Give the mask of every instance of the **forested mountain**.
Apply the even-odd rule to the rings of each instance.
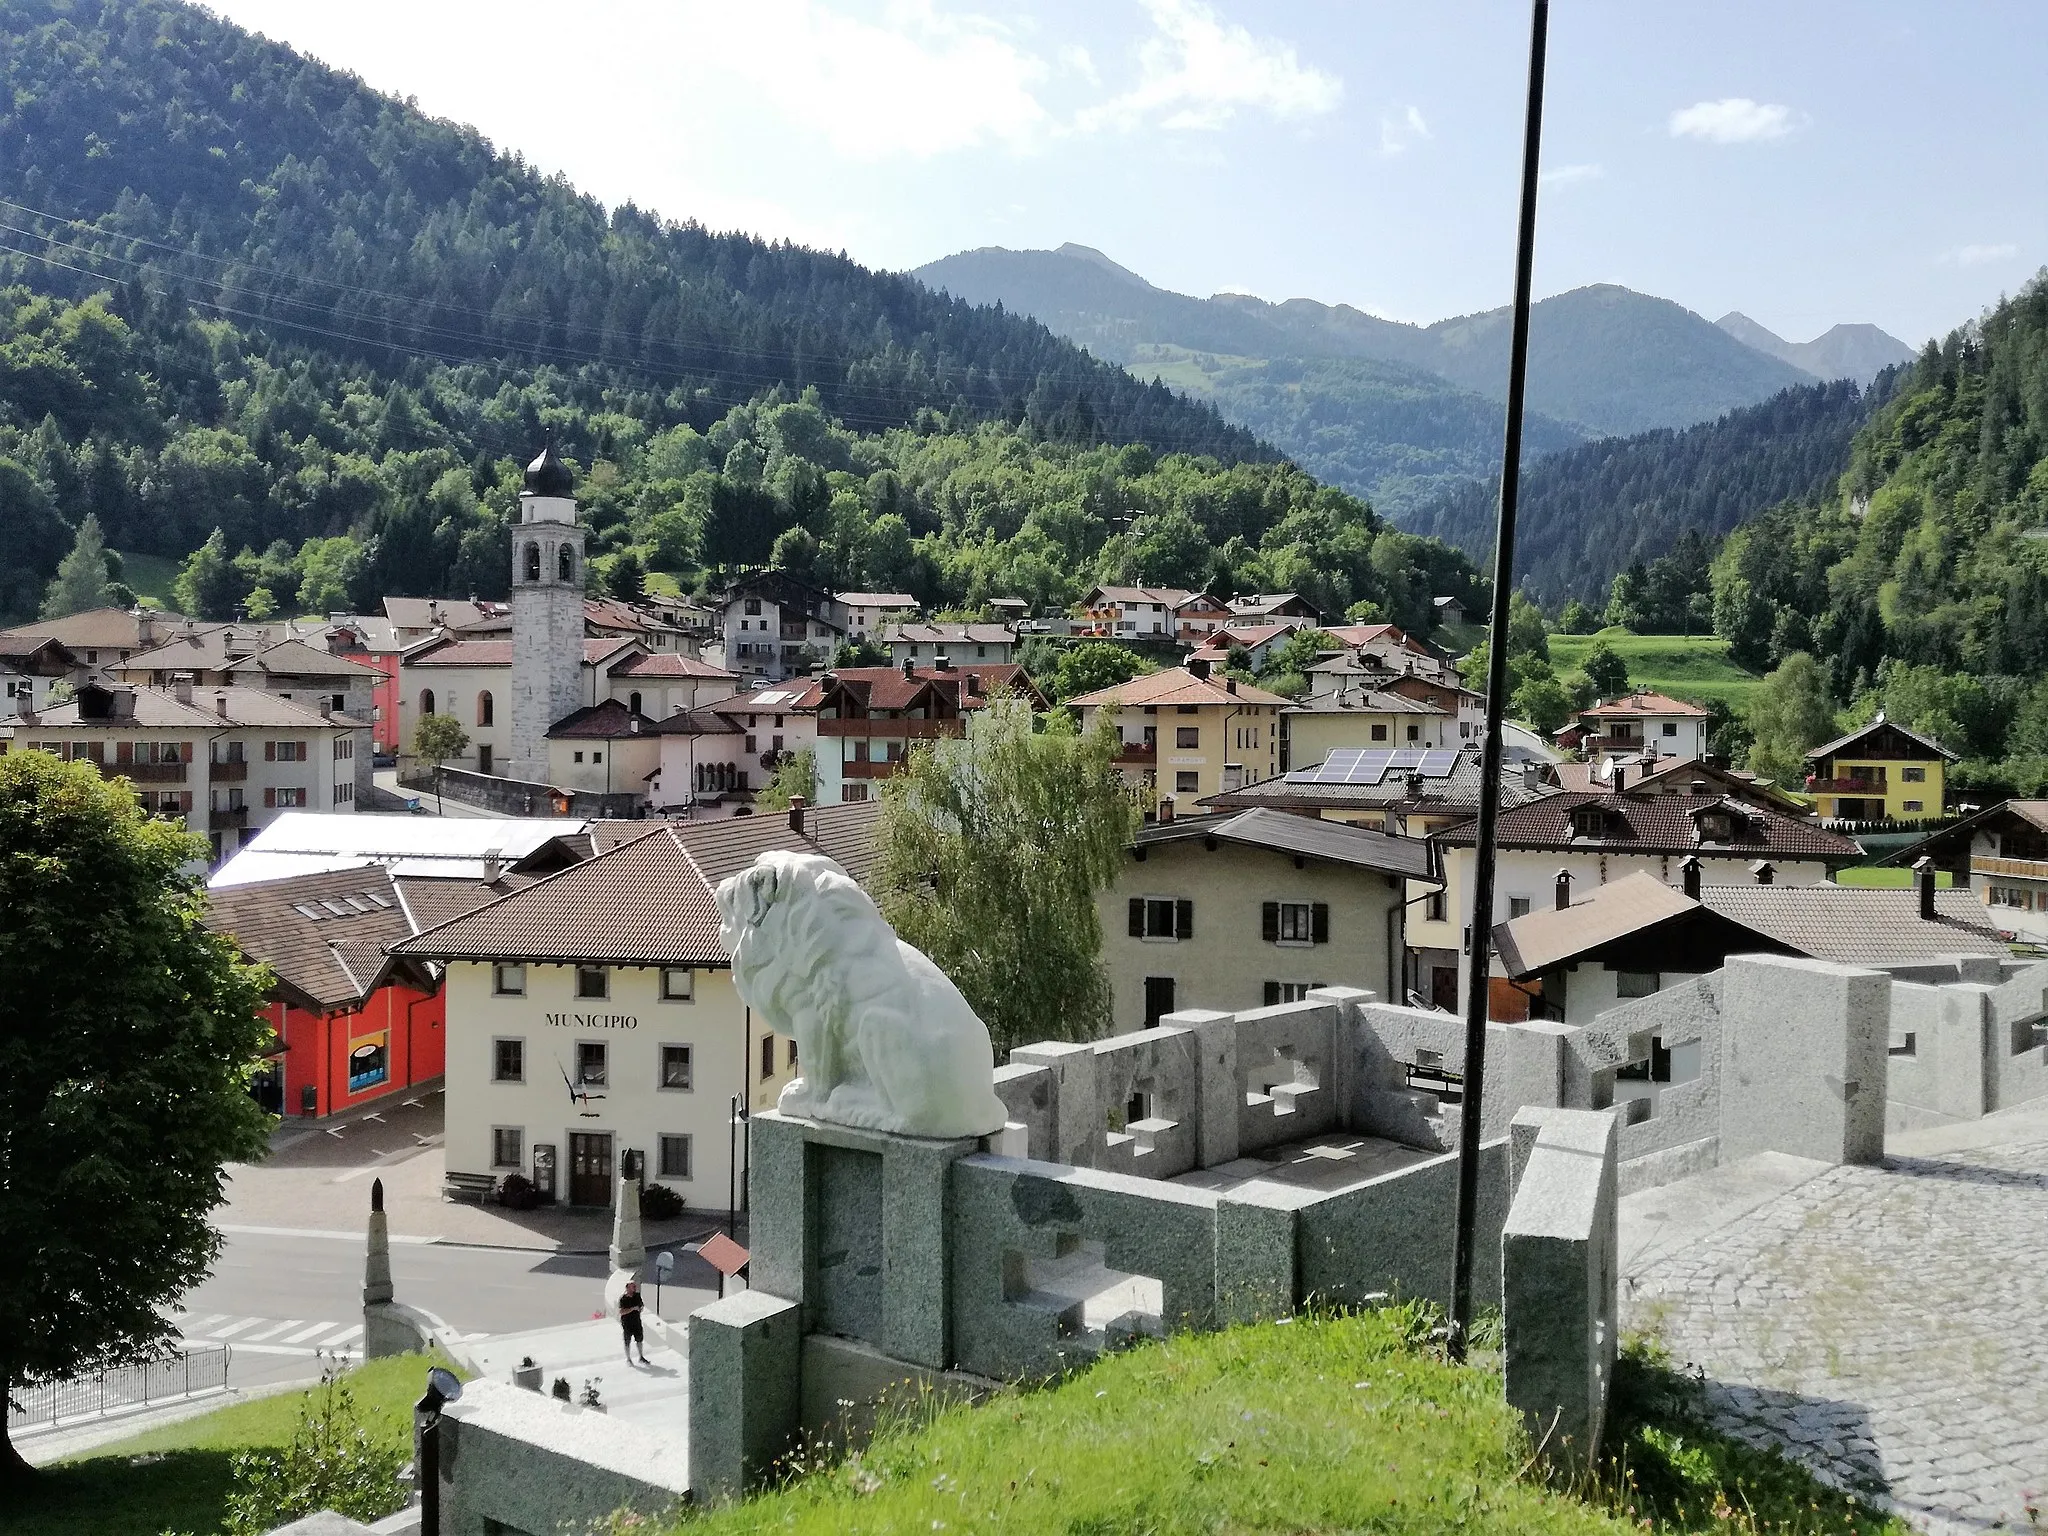
[[[1516,543],[1516,581],[1553,609],[1572,597],[1600,609],[1617,574],[1671,552],[1688,533],[1715,542],[1739,523],[1787,499],[1808,499],[1833,486],[1850,461],[1852,441],[1888,385],[1883,379],[1867,393],[1848,380],[1799,386],[1684,431],[1660,430],[1584,443],[1524,467]],[[1401,519],[1410,530],[1444,539],[1485,560],[1492,555],[1498,477],[1459,486]]]
[[[958,421],[1009,419],[1066,440],[1135,442],[1235,459],[1262,454],[1251,434],[1224,425],[1214,412],[1092,360],[1030,321],[944,300],[902,276],[871,272],[840,256],[664,221],[629,204],[613,211],[498,151],[471,129],[431,118],[338,72],[172,0],[0,0],[0,244],[15,249],[0,276],[75,295],[127,281],[390,369],[408,359],[514,359],[636,395],[636,414],[688,417],[703,427],[768,385],[816,388],[828,412],[864,430],[883,430],[935,409]]]
[[[1003,593],[1065,604],[1098,579],[1302,589],[1333,612],[1352,607],[1426,627],[1433,594],[1483,595],[1464,555],[1394,530],[1357,499],[1320,484],[1211,410],[1087,356],[1029,319],[952,300],[834,256],[601,208],[453,125],[432,120],[316,63],[165,0],[0,0],[0,524],[11,558],[0,571],[0,618],[27,617],[90,514],[112,548],[184,560],[180,599],[203,616],[364,606],[387,594],[503,594],[519,466],[548,434],[580,469],[595,583],[631,595],[656,571],[691,590],[733,566],[776,559],[835,583],[914,592],[933,607],[970,607]]]
[[[1732,311],[1715,322],[1722,329],[1748,345],[1787,362],[1821,380],[1848,378],[1866,385],[1887,368],[1912,361],[1913,349],[1874,325],[1862,324],[1838,324],[1810,342],[1796,343],[1785,340],[1742,313]]]
[[[1506,308],[1420,326],[1384,320],[1351,307],[1298,298],[1278,304],[1226,293],[1204,300],[1161,290],[1089,248],[1069,244],[1056,251],[979,250],[955,254],[917,269],[914,275],[953,294],[1021,310],[1106,357],[1145,366],[1140,347],[1163,345],[1235,359],[1322,358],[1364,359],[1422,372],[1461,391],[1495,401],[1505,397],[1508,315]],[[1755,350],[1678,304],[1603,284],[1555,296],[1535,305],[1531,323],[1530,407],[1579,435],[1622,433],[1702,421],[1810,379],[1794,366]]]
[[[1965,776],[1987,791],[2048,789],[2048,515],[2048,277],[2039,277],[1977,321],[1924,350],[1856,438],[1839,486],[1765,512],[1729,537],[1711,572],[1716,625],[1744,665],[1767,666],[1796,651],[1811,651],[1826,662],[1835,696],[1869,711],[1882,702],[1893,719],[1933,734],[1977,761]]]

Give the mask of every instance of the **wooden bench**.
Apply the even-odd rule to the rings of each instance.
[[[488,1203],[496,1186],[496,1180],[492,1175],[452,1172],[444,1173],[443,1200],[473,1200],[479,1204]]]

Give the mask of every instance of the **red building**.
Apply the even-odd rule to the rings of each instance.
[[[259,1096],[273,1112],[296,1115],[329,1115],[442,1076],[445,1064],[445,1015],[438,967],[385,953],[387,945],[505,894],[525,878],[509,875],[489,884],[472,880],[395,877],[380,864],[210,890],[206,924],[234,941],[248,958],[268,966],[275,978],[266,1012],[276,1037],[268,1072],[258,1085]]]

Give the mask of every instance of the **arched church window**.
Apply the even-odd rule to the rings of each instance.
[[[476,722],[479,727],[490,727],[494,722],[494,701],[492,693],[487,690],[478,692]]]
[[[557,561],[558,569],[558,579],[563,582],[573,582],[575,578],[575,559],[572,547],[566,544],[560,548]]]
[[[642,713],[642,694],[636,691],[629,694],[629,709],[635,715]]]
[[[541,578],[541,554],[538,542],[529,542],[525,549],[525,579],[530,582],[538,582]]]
[[[419,711],[422,717],[434,715],[435,709],[435,695],[433,689],[422,689],[419,699]]]

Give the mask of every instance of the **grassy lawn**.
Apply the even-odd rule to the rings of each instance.
[[[1856,866],[1837,870],[1833,883],[1847,887],[1870,888],[1905,888],[1913,885],[1915,877],[1910,869],[1901,867]],[[1953,885],[1953,878],[1949,871],[1937,871],[1937,887],[1948,888]]]
[[[218,1530],[235,1452],[258,1447],[281,1447],[290,1442],[306,1392],[288,1392],[241,1402],[116,1442],[45,1470],[23,1502],[15,1505],[5,1528],[12,1536],[153,1536],[169,1531],[205,1536]],[[448,1361],[408,1354],[364,1363],[347,1376],[365,1426],[395,1444],[410,1444],[411,1406],[423,1389],[427,1365]]]
[[[171,558],[140,553],[123,552],[121,556],[123,573],[122,580],[140,596],[155,598],[168,609],[175,609],[171,591],[172,583],[181,572],[181,563]]]
[[[1611,1479],[1578,1492],[1549,1487],[1534,1470],[1518,1417],[1502,1399],[1497,1371],[1450,1366],[1419,1342],[1426,1319],[1417,1308],[1337,1318],[1316,1317],[1173,1338],[1114,1357],[1049,1388],[1005,1393],[977,1407],[949,1409],[882,1433],[865,1452],[815,1469],[758,1498],[685,1517],[675,1529],[691,1536],[773,1531],[808,1536],[895,1532],[1083,1533],[1412,1532],[1620,1533],[1625,1530],[1898,1533],[1898,1527],[1817,1486],[1788,1463],[1697,1432],[1684,1415],[1684,1377],[1635,1361],[1637,1390],[1616,1429],[1624,1451]],[[1715,1511],[1749,1506],[1762,1518],[1747,1525]]]
[[[1550,635],[1549,642],[1551,661],[1560,674],[1579,666],[1594,644],[1603,640],[1627,662],[1631,683],[1698,704],[1721,698],[1740,712],[1763,679],[1735,665],[1727,657],[1728,641],[1714,636],[1635,635],[1615,627],[1591,636]]]

